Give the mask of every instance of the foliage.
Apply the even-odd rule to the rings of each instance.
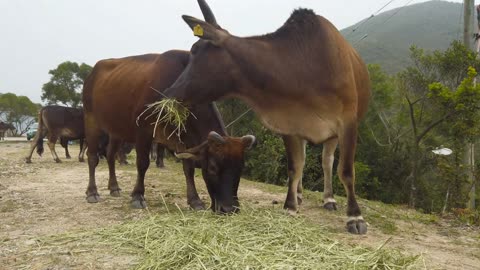
[[[248,134],[252,134],[256,136],[256,144],[254,148],[247,153],[244,175],[247,177],[268,183],[282,185],[286,183],[287,177],[286,160],[283,142],[280,136],[274,134],[262,125],[253,112],[248,111],[248,106],[237,100],[230,99],[217,103],[225,122],[228,127],[227,130],[231,136],[242,136]],[[244,112],[246,114],[239,118]]]
[[[452,209],[453,214],[463,223],[471,225],[480,226],[480,210],[478,209],[474,210],[462,208],[456,208]]]
[[[476,58],[475,53],[466,49],[460,42],[454,41],[448,49],[444,51],[427,52],[415,46],[411,46],[411,59],[414,64],[398,74],[397,86],[404,101],[402,105],[405,109],[404,118],[408,120],[410,130],[405,138],[400,139],[407,144],[407,148],[410,158],[410,162],[406,162],[410,172],[405,181],[409,188],[409,205],[415,207],[418,202],[423,209],[430,211],[440,211],[442,205],[439,193],[448,193],[457,199],[452,204],[462,204],[467,175],[459,170],[465,170],[462,160],[465,144],[478,136],[480,122],[476,120],[478,116],[477,111],[480,98],[473,84],[476,69],[480,68],[480,63]],[[446,183],[441,192],[438,188],[439,181],[436,176],[441,173],[435,166],[435,161],[433,155],[429,155],[430,150],[441,145],[454,149],[455,179],[450,179],[459,190],[456,194],[449,193],[452,184]]]
[[[49,73],[51,76],[50,81],[44,84],[42,88],[42,100],[48,103],[49,105],[54,104],[64,104],[73,107],[77,107],[81,105],[81,91],[84,82],[92,70],[92,67],[84,63],[80,64],[80,65],[74,62],[67,61],[58,65],[57,68],[50,70]]]
[[[34,104],[28,97],[24,96],[18,96],[12,93],[7,93],[5,94],[0,94],[0,119],[5,122],[13,124],[15,128],[14,135],[23,135],[36,120],[37,114],[41,106],[38,104]]]

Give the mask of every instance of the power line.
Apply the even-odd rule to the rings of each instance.
[[[388,21],[394,16],[399,13],[402,9],[409,5],[412,1],[415,1],[413,0],[409,0],[405,5],[398,9],[389,17],[381,24],[383,25]]]
[[[358,29],[365,23],[371,19],[372,18],[379,14],[380,12],[394,1],[396,0],[391,0],[388,2],[374,13],[368,18],[363,21],[357,26],[354,29],[353,28],[351,32],[346,35],[347,37],[350,34],[352,34]]]
[[[382,26],[386,24],[391,18],[398,14],[401,10],[407,6],[412,2],[415,0],[410,0],[406,2],[406,4],[396,10],[385,20],[380,24]],[[358,44],[360,42],[364,40],[368,37],[368,33],[360,39],[360,40],[355,41],[354,44]],[[375,32],[376,31],[372,31],[371,33]]]

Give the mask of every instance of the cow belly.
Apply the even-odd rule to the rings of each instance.
[[[335,122],[327,120],[316,114],[311,112],[299,111],[293,112],[289,110],[288,114],[284,112],[278,113],[267,113],[259,114],[262,123],[269,129],[279,134],[299,136],[313,143],[321,143],[330,138],[337,136],[337,130]]]
[[[78,134],[72,130],[70,129],[62,129],[60,133],[61,138],[62,137],[77,138],[78,136]]]

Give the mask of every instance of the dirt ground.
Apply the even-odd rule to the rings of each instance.
[[[88,169],[86,163],[80,163],[74,158],[68,160],[64,158],[63,150],[58,146],[57,151],[63,162],[58,164],[53,161],[47,148],[43,157],[33,156],[31,165],[22,161],[30,145],[25,142],[0,142],[0,269],[128,269],[133,267],[138,259],[133,256],[119,256],[110,250],[101,249],[77,250],[73,253],[70,248],[74,243],[60,243],[54,248],[47,250],[41,248],[38,239],[45,236],[106,227],[134,219],[138,219],[148,216],[150,212],[165,213],[162,198],[178,204],[182,208],[187,209],[183,174],[179,165],[173,161],[166,161],[167,169],[157,169],[152,165],[146,175],[146,195],[148,210],[132,210],[129,205],[129,194],[134,185],[136,172],[135,165],[117,166],[118,179],[123,191],[122,196],[117,198],[111,197],[107,189],[108,172],[105,161],[101,161],[97,171],[97,183],[102,201],[96,204],[88,204],[85,199],[85,191],[88,180]],[[304,200],[301,215],[338,230],[338,240],[366,246],[377,247],[389,239],[388,247],[397,248],[412,254],[421,254],[425,269],[480,269],[480,234],[478,229],[464,226],[457,226],[441,221],[434,224],[426,224],[387,217],[383,218],[392,220],[398,229],[390,233],[383,232],[373,221],[369,221],[369,209],[364,215],[369,223],[369,233],[365,236],[353,236],[344,232],[344,211],[343,207],[336,213],[331,213],[321,209],[319,196],[313,193]],[[281,207],[285,194],[285,189],[242,180],[239,195],[242,201],[263,207]],[[208,203],[208,198],[201,176],[196,176],[201,199]],[[78,147],[73,145],[70,152],[73,157],[78,153]],[[280,203],[272,206],[272,201]]]

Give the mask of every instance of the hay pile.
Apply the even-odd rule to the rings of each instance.
[[[147,114],[145,113],[150,112],[150,114],[144,118],[146,120],[152,117],[155,117],[155,121],[150,124],[154,125],[153,137],[155,137],[158,125],[160,124],[164,126],[164,133],[168,125],[173,126],[173,131],[167,136],[168,140],[175,133],[180,140],[181,133],[186,131],[185,125],[187,118],[191,115],[195,117],[190,111],[189,109],[184,106],[180,102],[175,99],[168,98],[164,98],[164,99],[147,105],[147,107],[137,118],[137,124],[142,115]]]
[[[208,211],[202,212],[183,212],[179,210],[172,211],[168,214],[154,215],[147,219],[127,223],[98,231],[89,235],[79,235],[79,242],[94,237],[98,241],[120,253],[125,252],[132,255],[138,255],[141,259],[135,269],[333,269],[400,269],[417,268],[418,256],[408,256],[394,250],[384,249],[385,243],[375,250],[346,244],[335,240],[336,235],[325,228],[301,218],[292,218],[277,210],[244,209],[241,214],[230,216],[217,216]]]

